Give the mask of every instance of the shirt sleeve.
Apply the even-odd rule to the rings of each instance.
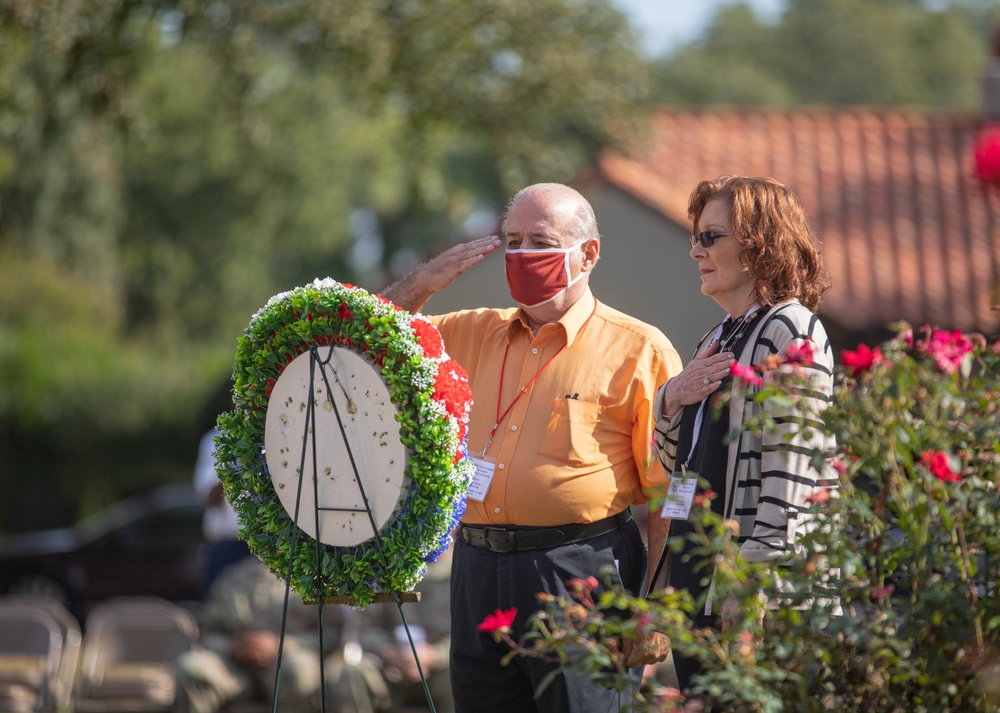
[[[633,449],[635,460],[639,467],[640,481],[644,489],[660,488],[666,484],[668,470],[665,470],[662,459],[658,460],[654,449],[659,450],[655,429],[659,410],[656,405],[661,401],[658,387],[681,371],[683,367],[680,357],[674,348],[670,347],[657,352],[652,361],[648,378],[642,380],[642,392],[638,400],[633,433]]]

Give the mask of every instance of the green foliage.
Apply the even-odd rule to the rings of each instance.
[[[833,402],[823,414],[823,428],[837,437],[838,452],[832,462],[841,476],[837,496],[815,499],[816,525],[776,567],[745,562],[733,537],[739,527],[712,514],[707,498],[695,505],[693,542],[699,555],[714,562],[715,602],[735,598],[740,613],[720,630],[693,628],[678,612],[690,611],[691,603],[671,590],[646,602],[618,594],[613,604],[637,612],[630,623],[606,623],[610,602],[574,619],[564,612],[579,611],[578,602],[558,602],[556,608],[540,615],[515,650],[528,656],[546,655],[579,668],[578,664],[561,654],[558,642],[569,636],[626,636],[636,624],[666,633],[675,650],[700,661],[705,672],[694,679],[694,689],[735,711],[861,711],[902,713],[941,711],[1000,711],[1000,444],[1000,340],[990,344],[981,336],[926,329],[916,340],[904,325],[897,337],[871,350],[844,353]],[[778,398],[793,401],[801,379],[793,364],[764,364],[765,385],[746,394],[761,403]],[[673,710],[682,698],[677,691],[652,688],[636,695],[636,710]],[[756,430],[775,427],[765,408],[748,428]],[[612,667],[601,675],[618,676]]]
[[[781,105],[804,104],[903,104],[973,109],[980,105],[980,74],[988,56],[992,23],[985,18],[998,19],[995,3],[972,9],[967,3],[926,4],[909,0],[870,2],[863,0],[790,0],[776,23],[761,22],[746,4],[728,6],[719,11],[704,38],[655,63],[653,99],[669,103]]]

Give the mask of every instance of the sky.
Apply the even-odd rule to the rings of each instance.
[[[683,44],[699,37],[720,7],[738,2],[740,0],[611,0],[612,4],[620,8],[629,18],[640,34],[645,52],[650,56],[659,56]],[[778,17],[783,6],[783,0],[742,0],[752,7],[761,19],[773,19]]]

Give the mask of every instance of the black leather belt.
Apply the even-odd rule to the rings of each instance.
[[[464,542],[473,546],[485,548],[493,552],[502,553],[541,549],[578,542],[612,532],[631,520],[631,511],[627,508],[618,514],[592,523],[563,525],[551,527],[529,528],[509,528],[493,526],[481,526],[461,525],[461,536]]]

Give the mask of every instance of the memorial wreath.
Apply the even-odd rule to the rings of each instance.
[[[447,355],[438,330],[422,315],[411,315],[380,296],[328,278],[272,297],[252,318],[238,344],[234,368],[233,411],[220,415],[215,460],[227,497],[239,516],[241,535],[253,553],[277,575],[288,578],[293,589],[309,601],[321,596],[347,596],[359,607],[371,602],[376,594],[410,591],[451,542],[451,534],[465,510],[465,494],[474,469],[466,451],[466,432],[472,397],[465,370]],[[337,547],[319,542],[300,530],[278,497],[267,468],[264,445],[265,422],[271,392],[287,364],[315,347],[320,355],[334,346],[348,349],[368,360],[379,373],[389,392],[399,426],[398,438],[406,450],[405,480],[395,513],[374,537],[355,546]]]

